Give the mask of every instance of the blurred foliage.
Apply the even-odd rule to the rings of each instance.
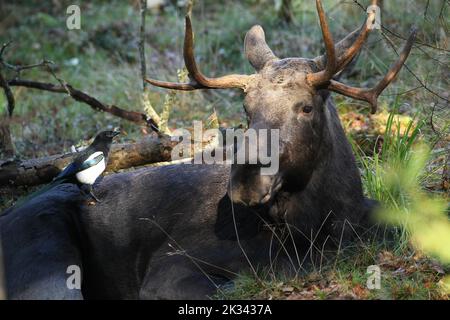
[[[398,226],[407,231],[408,235],[415,247],[431,256],[435,257],[445,264],[450,265],[450,223],[447,202],[441,197],[432,196],[424,191],[419,184],[419,178],[422,174],[430,157],[430,149],[423,144],[411,150],[411,157],[401,163],[392,161],[385,164],[385,170],[383,173],[383,178],[386,190],[391,190],[389,194],[395,194],[400,198],[406,199],[403,206],[391,205],[384,203],[384,207],[379,212],[379,217],[383,220]],[[450,278],[446,278],[447,285],[450,285]]]
[[[438,258],[443,264],[450,264],[450,224],[447,198],[429,194],[423,189],[427,166],[432,157],[430,148],[422,141],[417,143],[420,131],[424,124],[423,122],[415,123],[414,118],[402,125],[401,120],[395,117],[395,110],[389,115],[380,150],[376,150],[372,156],[368,157],[359,149],[358,158],[363,167],[363,179],[366,192],[370,197],[380,200],[381,208],[378,213],[380,219],[391,224],[398,226],[399,236],[399,249],[403,249],[411,242],[415,247],[431,256]]]

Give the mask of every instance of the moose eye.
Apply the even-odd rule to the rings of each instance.
[[[313,107],[309,105],[305,105],[307,106],[303,106],[302,111],[304,113],[310,113],[313,109]]]

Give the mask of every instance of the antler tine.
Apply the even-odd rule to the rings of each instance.
[[[336,71],[336,58],[334,42],[326,19],[325,13],[323,9],[322,4],[320,0],[316,0],[316,5],[319,17],[323,38],[325,43],[326,51],[326,58],[327,60],[325,69],[315,73],[311,73],[307,75],[307,80],[310,84],[314,86],[318,86],[327,83],[334,75]]]
[[[155,79],[145,78],[144,80],[149,83],[155,86],[169,89],[186,91],[190,91],[198,89],[203,89],[206,87],[197,84],[195,83],[183,83],[169,82],[157,80]]]
[[[337,81],[331,79],[328,89],[332,91],[336,92],[355,99],[364,101],[368,102],[371,106],[371,112],[375,113],[377,109],[377,101],[378,97],[381,93],[395,78],[401,69],[410,53],[413,45],[417,31],[414,27],[397,61],[391,66],[389,70],[384,77],[375,87],[371,89],[351,87]]]
[[[148,82],[153,85],[170,89],[181,90],[210,89],[233,88],[238,88],[245,89],[246,86],[251,77],[247,75],[238,75],[236,74],[224,76],[216,78],[209,78],[203,75],[197,66],[194,53],[194,38],[190,16],[188,13],[185,19],[185,35],[183,53],[185,64],[191,79],[190,83],[182,83],[168,82],[151,79],[144,79]]]
[[[184,45],[184,56],[185,64],[190,76],[199,84],[205,87],[213,89],[217,88],[245,88],[246,85],[249,79],[249,75],[238,75],[236,74],[224,76],[216,78],[209,78],[203,75],[198,68],[195,60],[194,51],[193,33],[191,20],[189,13],[185,18],[186,24],[186,29]]]
[[[361,49],[369,34],[371,30],[370,25],[374,23],[375,17],[375,12],[373,11],[368,13],[368,16],[364,24],[361,28],[360,32],[357,38],[354,42],[342,55],[338,57],[338,62],[336,68],[336,73],[340,71],[346,67],[346,66],[355,56]],[[372,0],[371,5],[373,6],[378,4],[378,0]]]

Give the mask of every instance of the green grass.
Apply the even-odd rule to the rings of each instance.
[[[253,274],[245,273],[238,276],[233,287],[225,288],[219,291],[215,298],[220,299],[313,299],[319,300],[328,299],[368,299],[401,300],[440,299],[449,299],[449,295],[444,291],[441,282],[443,276],[440,264],[434,260],[416,253],[410,249],[397,253],[391,251],[381,244],[373,244],[369,246],[355,246],[344,250],[335,262],[323,266],[321,270],[311,270],[302,274],[295,278],[261,272],[257,280]],[[366,269],[371,265],[379,265],[381,270],[380,288],[371,290],[367,289],[368,274]]]
[[[440,277],[434,270],[423,270],[403,276],[394,270],[382,271],[381,289],[366,290],[367,274],[367,267],[353,268],[349,270],[345,267],[340,266],[334,270],[328,270],[315,274],[315,279],[310,276],[301,281],[291,279],[286,281],[268,281],[261,283],[257,283],[252,276],[244,275],[238,278],[233,289],[225,290],[217,294],[216,299],[288,299],[299,300],[351,299],[410,300],[437,299],[449,299],[438,284]]]
[[[384,170],[385,171],[384,163],[396,170],[409,161],[412,153],[412,147],[419,137],[421,129],[424,125],[424,121],[416,121],[417,114],[406,124],[406,128],[403,128],[399,120],[395,121],[395,116],[397,112],[398,106],[394,105],[393,111],[389,114],[383,136],[379,137],[372,153],[369,157],[357,144],[353,143],[353,147],[360,165],[363,169],[362,174],[363,186],[368,197],[379,200],[381,202],[397,208],[406,206],[406,200],[403,195],[396,190],[390,190],[385,182]]]

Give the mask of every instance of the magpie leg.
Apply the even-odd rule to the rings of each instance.
[[[89,186],[89,194],[96,202],[100,203],[101,201],[97,198],[93,192],[93,187],[91,186]]]

